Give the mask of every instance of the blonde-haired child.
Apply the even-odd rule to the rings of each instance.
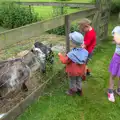
[[[113,30],[112,32],[113,38],[114,42],[115,40],[116,46],[115,53],[114,54],[109,67],[109,72],[111,73],[110,76],[109,84],[108,93],[108,100],[112,102],[115,102],[114,93],[113,91],[114,87],[114,81],[115,77],[118,77],[119,79],[117,89],[115,91],[120,97],[120,26],[116,26]]]
[[[88,57],[86,64],[87,64],[90,59],[92,58],[94,49],[96,45],[96,33],[94,29],[91,25],[91,21],[89,19],[85,18],[83,19],[79,22],[80,33],[81,32],[85,33],[84,34],[84,44],[81,46],[84,48],[88,51],[89,54]],[[90,71],[87,67],[87,75],[90,75]]]

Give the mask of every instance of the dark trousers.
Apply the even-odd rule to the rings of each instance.
[[[79,76],[70,76],[69,79],[70,79],[69,84],[69,88],[75,91],[79,90],[77,89],[81,90],[82,89],[81,85],[82,87],[82,78]]]

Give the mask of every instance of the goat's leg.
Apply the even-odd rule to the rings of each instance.
[[[26,92],[28,91],[28,89],[26,85],[26,82],[29,81],[31,74],[31,72],[29,68],[28,67],[24,70],[24,74],[22,78],[20,79],[25,81],[22,83],[22,85],[21,89]]]
[[[25,81],[22,85],[21,89],[26,92],[28,91],[28,89],[25,83]]]
[[[0,96],[0,100],[2,100],[3,99],[1,93]]]
[[[42,72],[42,73],[46,73],[46,61],[43,62],[42,60],[40,68]]]
[[[4,99],[3,98],[1,92],[0,95],[0,100]]]

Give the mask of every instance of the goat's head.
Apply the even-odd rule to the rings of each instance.
[[[49,47],[47,47],[47,50],[46,61],[52,64],[54,63],[54,54],[51,48],[52,48],[52,44],[51,43]]]
[[[54,60],[54,55],[52,49],[51,50],[52,45],[49,46],[49,47],[39,42],[35,42],[34,46],[31,51],[36,55],[38,60],[40,61],[42,73],[43,72],[47,71],[46,70],[46,62],[48,62],[52,64],[53,64]]]

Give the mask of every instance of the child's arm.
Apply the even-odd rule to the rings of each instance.
[[[84,48],[85,48],[91,44],[92,37],[89,33],[88,35],[84,37]]]
[[[60,53],[58,53],[59,58],[60,60],[63,64],[67,64],[71,62],[71,60],[66,56],[68,55],[65,56]]]

